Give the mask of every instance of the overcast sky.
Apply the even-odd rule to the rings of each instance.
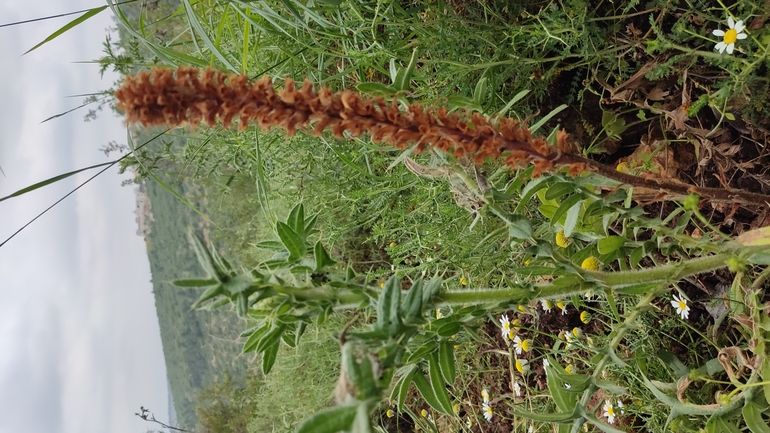
[[[159,419],[168,419],[166,374],[144,240],[136,234],[134,187],[120,187],[122,179],[115,167],[78,191],[0,249],[0,415],[0,432],[57,433],[143,433],[153,426],[133,416],[141,404],[153,410]],[[0,29],[0,168],[0,197],[49,177],[109,160],[98,149],[113,140],[125,143],[126,132],[121,119],[103,112],[96,121],[84,123],[82,110],[42,124],[42,120],[80,105],[83,99],[66,96],[96,92],[109,88],[117,78],[107,74],[101,80],[96,65],[74,63],[99,58],[108,27],[114,26],[109,9],[24,57],[23,53],[75,17],[68,17]],[[87,177],[88,172],[23,196],[0,202],[0,242]],[[0,0],[0,24],[101,6],[104,0]]]

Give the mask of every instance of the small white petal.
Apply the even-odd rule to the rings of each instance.
[[[743,33],[738,33],[737,35],[737,39],[742,40],[742,39],[746,39],[747,38],[747,34]]]
[[[718,52],[723,53],[728,45],[723,42],[719,42],[715,47],[715,50],[720,51]]]
[[[745,25],[744,25],[742,20],[740,20],[735,24],[734,29],[737,30],[735,31],[740,33],[741,32],[745,29]]]
[[[733,54],[734,49],[735,45],[736,44],[729,44],[728,46],[727,44],[726,50],[728,54]]]
[[[723,37],[725,34],[726,33],[722,30],[718,29],[715,30],[711,33],[716,36]]]
[[[733,29],[735,26],[735,22],[732,16],[729,16],[728,19],[728,24],[729,28]]]

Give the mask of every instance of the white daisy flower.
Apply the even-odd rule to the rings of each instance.
[[[567,306],[564,300],[559,299],[556,304],[556,305],[560,310],[561,308],[562,315],[568,314],[567,313]]]
[[[522,340],[517,334],[513,339],[515,351],[517,355],[521,355],[523,351],[524,352],[528,352],[530,347],[530,340],[526,339]]]
[[[489,393],[487,389],[485,388],[483,388],[481,395],[482,393],[483,402],[485,403],[489,402]]]
[[[543,299],[541,302],[543,309],[546,312],[550,312],[553,306],[552,302],[551,301],[547,299]]]
[[[673,295],[673,299],[670,304],[675,308],[677,312],[683,320],[687,319],[689,315],[690,308],[687,304],[687,300],[685,299],[684,295],[680,294],[677,297],[677,293]]]
[[[484,417],[488,422],[492,420],[493,413],[492,409],[488,404],[487,402],[484,402],[482,406],[483,414]]]
[[[513,387],[514,393],[516,397],[521,397],[522,392],[520,384],[518,382],[514,382]]]
[[[736,22],[732,17],[728,17],[728,25],[729,29],[726,31],[719,29],[714,30],[713,33],[716,36],[722,37],[722,41],[716,44],[715,49],[721,53],[726,51],[729,55],[733,53],[736,41],[748,38],[747,34],[743,33],[745,26],[742,20]]]
[[[604,416],[608,419],[608,423],[610,424],[614,424],[615,418],[616,417],[612,403],[608,400],[606,400],[604,404],[602,409],[603,411],[603,416]]]
[[[523,375],[528,373],[530,369],[529,365],[528,364],[528,360],[524,359],[519,359],[517,358],[515,362],[515,367],[517,371]]]
[[[621,400],[617,400],[617,404],[618,408],[620,411],[621,415],[625,414],[623,406],[624,408],[624,406]]]
[[[501,325],[502,335],[505,339],[507,339],[511,330],[511,327],[509,319],[507,315],[504,315],[500,317],[499,321]]]

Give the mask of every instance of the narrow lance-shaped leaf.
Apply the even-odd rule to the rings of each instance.
[[[271,370],[276,360],[279,347],[279,342],[275,343],[264,350],[262,357],[262,370],[263,374],[267,375]]]
[[[16,197],[40,188],[51,184],[81,172],[84,171],[116,163],[116,161],[112,161],[87,167],[63,174],[56,176],[29,186],[15,192],[7,196],[0,198],[0,202],[1,202],[10,198]]]
[[[276,227],[278,235],[284,245],[289,252],[289,260],[292,261],[304,257],[306,253],[306,246],[298,234],[286,224],[282,222],[277,222]]]
[[[80,24],[90,18],[96,15],[108,7],[109,6],[103,6],[91,9],[82,15],[64,26],[53,33],[44,40],[33,47],[24,53],[24,55],[38,48],[46,43],[51,41],[72,28]]]
[[[445,413],[452,416],[451,407],[449,412],[447,413],[442,405],[437,398],[430,384],[422,373],[418,368],[413,377],[413,382],[424,399],[431,407],[440,412]]]
[[[447,383],[452,384],[454,383],[456,374],[455,367],[454,346],[454,342],[450,340],[444,340],[439,347],[439,364],[443,378]]]
[[[451,401],[445,385],[445,381],[442,376],[439,364],[439,358],[438,353],[434,352],[429,357],[429,374],[433,391],[437,399],[442,406],[443,412],[449,415],[453,415],[453,410]]]

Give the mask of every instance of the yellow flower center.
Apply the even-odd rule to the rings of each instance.
[[[613,417],[615,416],[613,407],[609,406],[606,410],[607,414],[609,417]]]
[[[581,267],[584,269],[592,271],[597,271],[600,269],[601,263],[594,257],[588,257],[582,262]]]
[[[678,303],[679,309],[683,311],[687,309],[687,306],[684,300],[679,300]]]
[[[735,29],[730,29],[726,31],[725,32],[723,39],[724,43],[728,45],[733,44],[737,41],[737,37],[738,33]]]
[[[526,339],[521,342],[521,348],[524,352],[528,352],[529,350],[530,345],[530,341],[527,339]]]

